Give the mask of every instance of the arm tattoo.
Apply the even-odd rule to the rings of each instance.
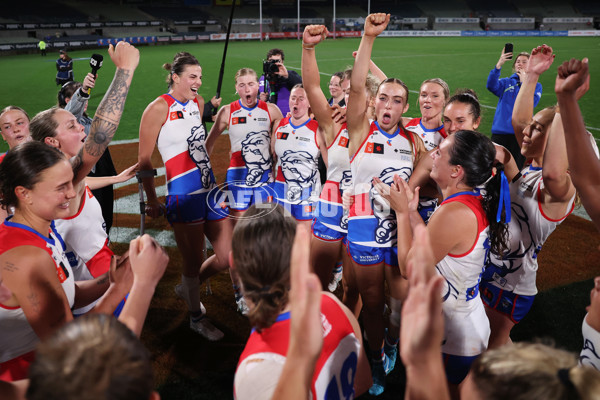
[[[83,162],[83,149],[82,147],[77,155],[71,158],[70,161],[73,172],[75,176],[77,175],[82,166]]]
[[[3,269],[8,272],[14,272],[18,270],[18,268],[17,266],[10,262],[6,261],[4,265]]]
[[[85,143],[85,151],[94,157],[99,157],[104,152],[115,133],[122,114],[129,87],[128,81],[133,72],[126,70],[117,69],[114,79],[106,94],[102,100],[97,110],[90,129],[90,135]]]

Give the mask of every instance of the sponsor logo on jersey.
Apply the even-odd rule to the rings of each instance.
[[[262,121],[260,122],[268,121],[268,118],[262,117],[258,117],[260,118],[255,118],[256,121]]]
[[[277,132],[277,139],[287,140],[289,136],[289,133],[287,132]]]
[[[349,142],[348,138],[344,137],[341,137],[338,143],[339,146],[347,148],[349,147]]]
[[[242,124],[246,124],[246,117],[233,117],[232,120],[232,125]]]
[[[311,142],[311,139],[310,138],[302,137],[296,137],[296,139],[304,142]]]
[[[374,154],[384,154],[384,148],[382,144],[378,143],[368,143],[365,149],[365,153]]]
[[[174,120],[180,119],[184,119],[184,115],[182,111],[173,111],[172,113],[171,111],[169,118],[171,121]]]
[[[57,275],[61,283],[65,282],[68,279],[69,275],[68,271],[62,262],[61,262],[57,265],[56,269]]]

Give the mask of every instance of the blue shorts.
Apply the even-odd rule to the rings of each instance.
[[[398,267],[398,257],[397,246],[387,247],[369,247],[356,244],[348,241],[347,246],[348,253],[355,263],[365,266],[374,265],[381,263],[394,267]]]
[[[324,241],[339,241],[345,239],[347,235],[347,232],[341,232],[330,227],[326,225],[321,221],[322,219],[318,214],[313,220],[311,228],[312,234],[317,238]]]
[[[308,221],[313,219],[315,215],[316,201],[311,201],[312,192],[313,188],[300,188],[296,185],[293,190],[288,188],[287,182],[276,181],[273,186],[276,197],[275,201],[291,214],[297,221]]]
[[[276,201],[279,204],[288,212],[298,221],[308,221],[313,220],[314,216],[314,212],[315,208],[314,203],[298,204],[292,204],[285,202],[279,201],[277,198]]]
[[[489,282],[482,281],[480,284],[480,296],[485,306],[498,312],[508,317],[515,324],[519,323],[527,314],[531,308],[536,295],[530,296],[519,295],[499,288]]]
[[[442,353],[443,361],[447,379],[449,383],[458,385],[465,379],[469,372],[472,364],[479,356],[459,356]]]
[[[205,221],[213,221],[223,219],[229,215],[229,208],[226,203],[224,194],[221,198],[218,196],[214,196],[214,190],[210,192],[191,195],[166,195],[166,215],[168,222],[172,225],[175,223],[201,223]],[[214,199],[221,199],[219,203]]]
[[[236,211],[246,211],[251,205],[263,203],[272,202],[275,196],[274,191],[272,187],[272,183],[266,183],[261,186],[252,188],[238,185],[228,182],[226,189],[226,193],[230,209]]]

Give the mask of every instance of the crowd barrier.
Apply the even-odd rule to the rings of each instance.
[[[472,31],[451,30],[439,31],[413,30],[414,31],[402,30],[400,31],[384,31],[380,36],[385,37],[518,37],[534,37],[538,36],[547,37],[559,36],[564,37],[587,37],[600,36],[600,30],[539,31],[535,30],[508,30]],[[227,35],[223,33],[209,34],[202,34],[186,33],[172,36],[137,36],[113,38],[102,38],[95,40],[68,40],[68,37],[63,40],[48,43],[48,48],[68,48],[73,49],[87,47],[105,47],[111,44],[115,44],[119,41],[124,41],[134,44],[149,44],[206,41],[224,41]],[[0,44],[0,51],[21,50],[29,50],[36,49],[38,41],[23,43],[12,43]],[[262,34],[264,39],[281,39],[285,38],[298,39],[298,32],[271,32]],[[262,35],[258,32],[250,33],[234,33],[230,35],[230,40],[260,40]],[[351,37],[361,37],[362,31],[337,31],[335,36],[340,38]],[[329,32],[329,37],[333,37],[333,33]]]

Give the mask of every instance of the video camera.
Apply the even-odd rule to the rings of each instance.
[[[278,60],[264,60],[263,63],[263,71],[267,80],[270,81],[276,81],[279,77],[280,76],[276,74],[279,72]]]

